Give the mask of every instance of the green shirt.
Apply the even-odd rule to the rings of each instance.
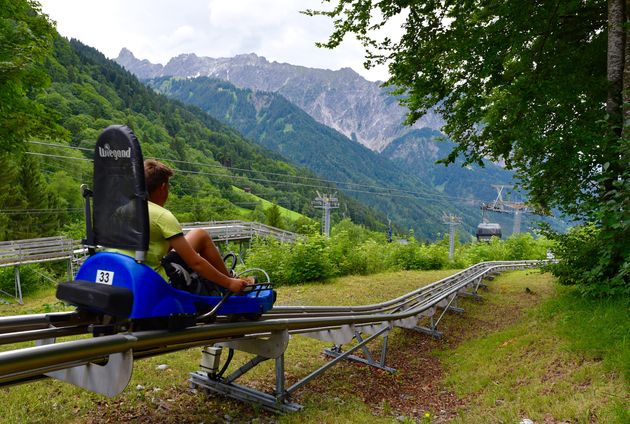
[[[161,264],[161,260],[170,249],[168,240],[184,234],[181,225],[172,213],[168,210],[148,200],[148,208],[150,229],[149,246],[146,259],[145,264],[158,272],[166,279],[168,279]],[[109,251],[113,251],[125,254],[134,258],[134,252],[129,250],[115,249],[106,249]]]

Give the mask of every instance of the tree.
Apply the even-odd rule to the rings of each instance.
[[[265,223],[270,226],[278,228],[283,228],[283,219],[282,214],[278,205],[274,202],[270,207],[266,209],[264,213],[265,215]]]
[[[54,116],[48,109],[35,100],[37,93],[48,84],[49,79],[42,65],[51,51],[56,32],[46,16],[42,14],[38,3],[28,0],[0,0],[0,150],[9,151],[19,149],[23,141],[34,136],[49,136],[63,132],[55,122]]]
[[[521,184],[529,193],[531,202],[545,210],[556,208],[578,219],[595,222],[601,230],[599,271],[593,280],[602,279],[628,293],[628,256],[626,243],[630,236],[629,197],[629,142],[623,119],[629,120],[630,50],[627,27],[629,9],[623,0],[611,0],[607,3],[602,0],[541,0],[529,2],[464,1],[433,0],[418,2],[403,0],[338,0],[333,10],[304,12],[310,15],[324,15],[333,19],[335,30],[323,47],[337,47],[347,34],[354,33],[366,49],[366,67],[387,63],[391,76],[386,83],[409,110],[406,123],[412,124],[430,109],[435,109],[446,121],[443,131],[458,145],[443,162],[449,164],[462,154],[468,163],[481,161],[485,157],[504,162],[508,168],[515,169]],[[404,18],[402,37],[398,41],[378,37],[378,31],[395,18]]]

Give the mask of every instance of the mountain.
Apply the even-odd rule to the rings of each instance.
[[[475,186],[469,184],[470,171],[464,169],[461,181],[449,180],[448,170],[442,173],[434,171],[445,167],[433,163],[436,159],[428,156],[421,166],[427,169],[417,170],[418,163],[409,158],[409,163],[398,163],[372,151],[317,121],[279,94],[238,88],[225,81],[205,77],[189,78],[169,78],[165,77],[146,81],[156,91],[183,102],[197,106],[224,123],[237,129],[245,136],[282,155],[293,163],[305,166],[319,175],[325,175],[327,179],[337,181],[337,186],[348,194],[388,215],[395,223],[404,229],[413,228],[417,235],[432,239],[441,230],[435,225],[441,222],[442,211],[455,211],[464,216],[468,232],[472,232],[479,221],[478,201],[473,198]],[[452,196],[446,196],[443,189],[461,186],[472,189],[467,192],[454,190],[454,194],[466,194],[466,199],[456,199]],[[419,134],[427,135],[424,141],[432,146],[440,146],[431,138],[440,133],[430,130],[417,130]],[[397,139],[398,150],[392,150],[392,157],[402,152],[405,140],[411,145],[416,138]],[[440,176],[436,182],[428,177],[435,173]],[[435,190],[431,184],[441,185],[442,191]]]
[[[337,70],[316,69],[269,61],[255,54],[238,55],[232,58],[219,58],[199,57],[194,54],[183,54],[171,59],[165,66],[138,59],[124,47],[115,61],[140,78],[147,79],[167,76],[178,77],[193,77],[206,76],[228,81],[238,87],[280,94],[306,112],[317,121],[332,128],[375,151],[381,151],[392,141],[410,131],[410,127],[402,125],[406,112],[387,88],[381,87],[381,82],[369,82],[349,68]],[[433,113],[428,113],[411,128],[424,128],[439,129],[443,123],[440,117]]]
[[[377,83],[370,83],[349,69],[334,71],[307,68],[268,61],[254,54],[216,59],[187,54],[171,59],[166,66],[138,60],[124,48],[116,60],[141,78],[179,76],[173,80],[192,80],[207,75],[251,89],[249,100],[228,90],[214,98],[204,100],[203,87],[196,87],[193,93],[178,92],[177,98],[184,102],[198,105],[221,121],[237,128],[244,134],[296,163],[301,164],[328,178],[339,175],[339,180],[370,184],[371,178],[362,182],[351,177],[358,165],[363,177],[371,162],[362,162],[363,151],[355,158],[353,149],[338,149],[344,143],[327,146],[329,138],[319,136],[320,128],[310,135],[301,131],[304,121],[289,122],[277,112],[283,108],[280,100],[270,101],[269,92],[278,94],[305,111],[317,121],[337,130],[347,137],[382,153],[383,157],[394,163],[396,172],[406,174],[398,179],[408,179],[403,185],[395,185],[394,189],[413,192],[409,194],[398,194],[395,200],[375,202],[374,195],[353,195],[362,201],[374,206],[391,217],[395,214],[403,227],[419,229],[419,234],[433,236],[439,232],[442,224],[438,211],[454,212],[464,216],[465,230],[473,234],[480,219],[479,202],[493,200],[497,195],[491,184],[510,184],[512,174],[489,161],[484,168],[473,166],[461,167],[461,161],[448,167],[434,164],[436,160],[446,156],[453,144],[447,141],[435,141],[443,121],[436,115],[429,114],[413,128],[400,125],[405,112],[397,103],[396,99]],[[304,141],[316,135],[321,143],[310,148],[296,141],[288,142],[286,137],[298,135]],[[394,180],[382,176],[377,185],[392,186]],[[509,217],[496,217],[509,233]],[[265,119],[275,116],[275,130],[269,121],[255,123],[264,115]],[[377,165],[376,173],[392,167],[390,162],[387,166]],[[265,101],[270,103],[275,112],[265,111]],[[255,103],[253,107],[244,106],[250,99]],[[408,198],[415,198],[413,207],[408,202]],[[339,158],[345,155],[351,155],[343,161]],[[408,184],[411,180],[415,181],[411,189]],[[230,96],[238,103],[231,103]],[[239,111],[243,107],[249,112]]]
[[[406,172],[415,174],[427,183],[441,192],[449,196],[476,201],[490,201],[496,197],[496,190],[491,186],[497,184],[510,185],[514,183],[513,178],[513,173],[490,161],[484,160],[484,167],[474,164],[463,166],[463,158],[458,158],[454,163],[447,166],[435,163],[440,159],[444,158],[456,145],[439,131],[424,128],[419,130],[415,129],[391,142],[380,154],[395,163]]]
[[[232,187],[246,188],[252,193],[318,219],[322,213],[311,206],[316,190],[335,191],[334,185],[320,182],[315,187],[301,183],[316,178],[312,172],[289,163],[279,155],[253,142],[198,108],[159,95],[143,84],[133,75],[94,49],[79,42],[57,37],[53,55],[47,58],[44,71],[49,75],[52,84],[36,98],[41,106],[53,112],[65,135],[54,140],[27,145],[29,155],[62,197],[58,202],[72,215],[67,221],[80,223],[82,206],[77,188],[82,183],[90,184],[91,166],[89,160],[93,152],[94,144],[102,129],[112,124],[128,124],[141,142],[144,156],[161,158],[176,169],[168,206],[182,222],[230,219],[248,212],[242,206],[251,202]],[[340,202],[350,205],[349,214],[353,221],[375,229],[384,229],[387,217],[341,194]]]

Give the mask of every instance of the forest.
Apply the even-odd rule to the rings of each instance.
[[[43,25],[40,57],[31,56],[17,76],[7,71],[2,81],[3,96],[14,95],[3,103],[3,131],[10,131],[10,121],[27,118],[33,125],[29,133],[18,140],[15,132],[1,145],[0,161],[6,173],[1,182],[0,239],[7,240],[49,236],[62,230],[76,238],[82,225],[82,202],[79,192],[80,183],[91,183],[91,156],[97,136],[107,125],[123,123],[131,127],[141,142],[144,156],[160,158],[176,169],[170,205],[182,221],[207,221],[239,217],[244,219],[260,217],[262,211],[240,194],[234,187],[246,188],[251,193],[310,216],[317,216],[311,205],[314,187],[324,191],[335,190],[329,183],[317,181],[314,174],[289,164],[279,156],[247,140],[236,131],[218,122],[201,110],[170,100],[146,87],[133,76],[92,48],[57,35],[53,28]],[[347,199],[349,216],[356,222],[375,228],[383,227],[384,217],[351,199]],[[286,222],[287,229],[298,230],[300,223]],[[21,37],[16,26],[14,37]],[[7,50],[2,56],[16,54]],[[39,85],[32,84],[37,76]]]

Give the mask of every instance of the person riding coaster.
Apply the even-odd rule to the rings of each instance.
[[[58,284],[57,298],[76,306],[81,311],[101,317],[103,322],[118,322],[109,331],[116,331],[122,328],[183,328],[201,321],[211,321],[218,315],[244,316],[249,319],[255,319],[272,308],[276,296],[267,276],[267,283],[253,285],[251,280],[233,276],[233,268],[229,271],[207,231],[196,229],[184,236],[180,224],[170,212],[163,207],[168,197],[168,179],[172,174],[171,169],[156,161],[144,162],[138,141],[132,131],[127,126],[109,126],[99,137],[95,146],[93,192],[84,187],[83,192],[86,199],[86,243],[90,255],[78,272],[74,281]],[[93,201],[93,212],[90,207],[90,196]]]

